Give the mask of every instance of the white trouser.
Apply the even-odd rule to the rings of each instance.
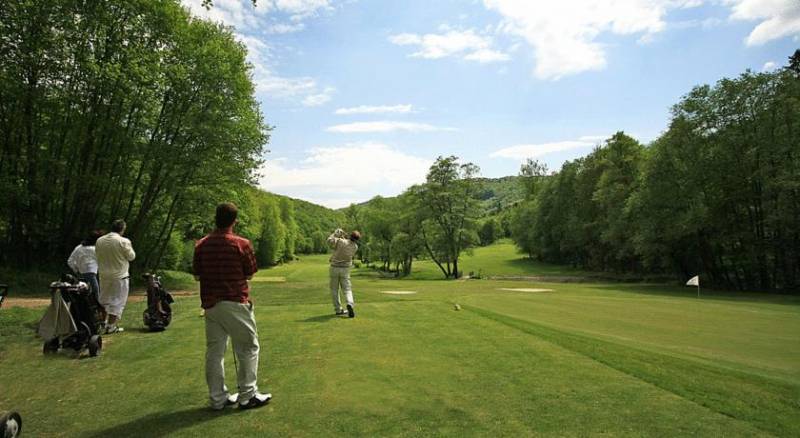
[[[229,394],[225,383],[224,358],[229,336],[231,339],[234,353],[237,364],[237,377],[239,396],[240,401],[248,400],[257,392],[257,372],[260,350],[256,325],[252,304],[245,304],[229,301],[220,301],[211,308],[205,310],[206,344],[206,377],[211,405],[215,407],[223,407]]]
[[[129,278],[119,279],[108,278],[104,276],[100,278],[100,285],[99,302],[105,309],[109,315],[113,315],[120,319],[127,301],[129,293]]]
[[[346,267],[340,267],[330,266],[330,288],[334,310],[338,312],[342,310],[342,306],[340,301],[339,290],[340,286],[345,295],[346,301],[350,306],[354,306],[354,302],[350,278],[350,268]]]

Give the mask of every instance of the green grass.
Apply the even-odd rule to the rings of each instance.
[[[563,266],[539,262],[528,258],[519,252],[515,245],[510,240],[504,239],[495,244],[484,247],[479,247],[463,254],[459,261],[459,270],[465,274],[472,272],[476,275],[480,274],[484,278],[494,276],[567,276],[586,275],[586,272]],[[413,280],[428,279],[442,279],[443,275],[440,269],[430,260],[414,261],[412,268],[412,275],[408,278]]]
[[[325,256],[308,256],[297,262],[260,272],[252,284],[262,348],[260,385],[275,395],[272,405],[257,411],[213,413],[205,409],[206,393],[203,371],[204,337],[198,297],[179,298],[173,324],[165,333],[153,334],[138,331],[143,304],[132,304],[126,311],[127,332],[109,337],[100,358],[75,360],[63,355],[44,359],[32,330],[43,309],[1,309],[0,315],[0,408],[21,410],[29,436],[242,436],[254,435],[281,436],[580,435],[666,436],[694,434],[704,436],[800,436],[800,301],[795,297],[717,292],[698,300],[691,289],[629,284],[557,283],[482,280],[444,281],[423,262],[413,279],[382,279],[369,269],[355,269],[354,284],[358,315],[352,320],[332,317],[327,288]],[[531,263],[522,266],[507,244],[478,249],[464,261],[465,271],[473,266],[502,275],[572,275],[568,269]],[[546,288],[554,291],[538,293],[507,291],[502,288]],[[230,387],[236,387],[230,351],[227,364]],[[385,295],[382,290],[412,290],[414,295]]]

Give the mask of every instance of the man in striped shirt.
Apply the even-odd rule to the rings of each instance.
[[[196,243],[193,264],[195,278],[200,281],[201,305],[205,312],[206,336],[206,377],[212,409],[219,410],[237,403],[241,409],[256,408],[267,404],[273,396],[257,392],[257,372],[260,348],[248,282],[257,270],[253,248],[250,241],[233,233],[233,228],[237,221],[238,211],[233,203],[223,203],[216,207],[216,229]],[[237,365],[238,395],[230,395],[225,384],[224,367],[224,356],[230,336]]]

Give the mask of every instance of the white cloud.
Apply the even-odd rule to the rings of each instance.
[[[465,60],[483,63],[506,61],[510,59],[509,55],[492,48],[493,42],[490,36],[477,34],[474,29],[462,30],[453,30],[446,26],[439,27],[445,33],[420,35],[409,33],[398,34],[389,37],[389,41],[397,45],[408,46],[417,46],[418,50],[408,56],[427,59],[437,59],[458,56]]]
[[[237,39],[246,45],[248,49],[248,61],[253,65],[253,78],[257,93],[273,99],[278,99],[293,102],[298,102],[304,106],[320,106],[330,101],[336,90],[334,87],[320,85],[316,79],[307,76],[295,77],[284,77],[276,74],[270,66],[272,62],[271,47],[262,40],[251,35],[237,34]]]
[[[664,17],[670,9],[694,7],[701,3],[696,0],[560,0],[556,2],[535,2],[524,0],[484,0],[484,5],[489,9],[497,12],[504,18],[500,28],[502,32],[522,38],[532,47],[535,60],[534,75],[541,79],[556,79],[585,71],[603,69],[606,65],[605,47],[596,40],[603,33],[622,35],[643,34],[638,40],[643,43],[650,40],[650,35],[665,30]]]
[[[305,76],[297,77],[284,77],[274,71],[273,49],[262,37],[263,33],[286,33],[299,31],[305,28],[303,19],[332,8],[330,0],[259,0],[255,8],[250,0],[234,0],[216,1],[210,9],[204,9],[200,0],[181,0],[182,4],[195,16],[220,22],[235,28],[236,36],[248,49],[248,61],[253,65],[253,79],[257,93],[269,98],[283,100],[307,106],[320,106],[330,101],[336,90],[332,87],[320,85],[317,79]],[[269,18],[290,14],[292,23],[276,23]]]
[[[345,108],[338,108],[335,112],[336,115],[368,114],[400,113],[403,114],[410,113],[414,110],[411,104],[401,104],[389,106],[387,105],[375,106],[371,106],[363,105],[355,107]]]
[[[731,19],[736,20],[760,21],[747,37],[745,42],[749,46],[757,46],[783,37],[800,35],[800,1],[796,0],[728,0],[724,1],[732,7]]]
[[[392,196],[399,194],[409,186],[423,182],[432,160],[404,153],[387,145],[378,143],[358,143],[336,147],[316,148],[309,151],[309,156],[295,165],[291,165],[287,160],[270,160],[262,168],[260,186],[266,190],[306,200],[333,208],[345,207],[351,203],[365,201],[377,195]]]
[[[480,63],[503,62],[511,59],[509,55],[505,53],[489,49],[480,49],[465,56],[464,58],[465,60],[476,61]]]
[[[299,23],[278,23],[271,25],[266,28],[266,33],[271,34],[284,34],[298,32],[305,29],[305,24],[301,22]]]
[[[523,144],[505,147],[491,153],[489,157],[496,158],[508,158],[523,161],[529,158],[539,158],[550,154],[578,149],[589,148],[599,144],[601,140],[607,138],[607,136],[583,136],[577,140],[573,140],[535,144]]]
[[[269,3],[276,9],[291,14],[295,17],[304,17],[316,14],[317,13],[322,10],[332,10],[332,2],[329,0],[273,0]],[[259,5],[262,3],[259,0]]]
[[[182,5],[191,11],[193,15],[233,26],[240,31],[255,31],[268,28],[269,24],[266,20],[268,16],[288,16],[295,26],[301,26],[298,30],[302,28],[301,20],[317,15],[322,11],[333,10],[332,0],[259,0],[254,7],[251,0],[215,0],[213,7],[207,9],[203,7],[201,0],[181,0]],[[287,30],[291,27],[283,27],[282,30]],[[289,24],[284,26],[293,26]]]
[[[589,142],[601,142],[611,137],[611,135],[585,135],[585,136],[578,137],[580,141]]]
[[[433,126],[425,123],[406,122],[390,121],[377,121],[373,122],[359,122],[335,125],[326,128],[326,131],[337,133],[380,133],[400,131],[413,132],[451,131],[455,130],[454,128]]]
[[[767,72],[772,71],[778,68],[779,67],[776,63],[772,61],[768,61],[763,65],[762,70],[763,72]]]
[[[307,95],[302,102],[304,106],[313,107],[320,106],[330,101],[334,92],[335,92],[335,88],[331,87],[327,87],[320,93]]]

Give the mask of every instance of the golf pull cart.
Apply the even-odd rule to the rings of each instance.
[[[38,332],[45,341],[43,347],[43,354],[57,353],[59,349],[72,349],[79,353],[86,349],[91,357],[97,356],[102,347],[102,339],[100,335],[103,322],[103,310],[87,284],[79,281],[72,275],[63,275],[61,281],[50,283],[51,303],[39,324]]]
[[[141,276],[147,283],[147,308],[143,313],[143,321],[145,326],[151,331],[163,331],[170,324],[172,314],[171,305],[174,301],[172,296],[162,285],[160,276],[150,273],[146,273]]]
[[[22,422],[20,414],[16,412],[0,412],[0,438],[16,438],[20,436],[22,431]]]
[[[8,293],[8,286],[5,284],[0,284],[0,307],[2,307],[2,305]]]

